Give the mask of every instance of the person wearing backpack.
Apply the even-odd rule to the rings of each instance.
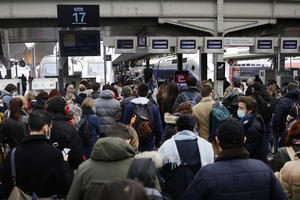
[[[172,108],[173,112],[174,112],[178,105],[183,102],[185,101],[189,101],[192,105],[193,106],[194,106],[201,101],[202,97],[201,98],[200,92],[196,85],[197,85],[197,81],[195,77],[189,76],[186,81],[187,87],[187,89],[177,96],[177,97],[174,103]]]
[[[149,94],[149,88],[147,84],[143,83],[138,87],[138,98],[132,100],[127,106],[124,113],[123,122],[130,125],[130,126],[134,127],[138,134],[139,138],[139,151],[143,152],[144,151],[150,151],[154,149],[154,147],[159,147],[159,143],[161,138],[162,132],[162,128],[160,114],[158,109],[155,105],[151,103],[147,97]]]
[[[230,118],[223,121],[220,125],[217,131],[217,136],[216,140],[222,150],[217,156],[215,163],[204,166],[200,169],[184,195],[182,199],[187,200],[257,200],[287,200],[287,199],[278,181],[269,167],[264,163],[262,161],[249,158],[249,152],[243,147],[246,140],[244,129],[238,120]]]
[[[272,118],[272,115],[274,111],[274,102],[272,106],[272,104],[271,99],[268,94],[267,91],[264,90],[263,85],[263,84],[259,82],[255,82],[253,85],[254,92],[252,93],[251,97],[252,97],[256,100],[257,104],[257,113],[259,113],[263,118],[266,125],[268,126]]]
[[[261,115],[256,112],[256,106],[257,108],[256,101],[252,97],[244,96],[239,98],[238,110],[237,112],[238,116],[241,120],[241,124],[243,125],[245,132],[246,137],[247,139],[245,145],[245,146],[247,150],[250,154],[250,158],[257,159],[264,161],[266,164],[267,160],[267,133],[263,118],[262,119]]]
[[[83,153],[87,160],[89,158],[93,149],[94,145],[99,137],[104,137],[105,135],[101,133],[100,123],[99,119],[95,113],[94,111],[95,109],[95,103],[93,99],[89,97],[86,97],[81,105],[82,111],[82,118],[78,125],[78,132],[81,138],[83,149]]]
[[[236,79],[235,79],[232,84],[232,92],[231,92],[228,94],[224,95],[224,96],[222,104],[228,109],[232,116],[233,117],[237,117],[238,103],[238,99],[240,96],[244,96],[244,93],[241,88],[241,84],[240,80]]]
[[[212,86],[209,84],[204,84],[201,88],[201,96],[203,97],[201,101],[195,106],[193,108],[193,114],[196,118],[198,122],[199,131],[200,137],[204,138],[207,141],[209,141],[210,118],[210,114],[213,108],[213,106],[215,103],[215,102],[212,98]]]
[[[4,175],[5,197],[7,198],[15,185],[24,192],[35,193],[40,198],[48,198],[53,195],[66,196],[71,185],[73,177],[73,174],[67,162],[68,158],[66,155],[64,158],[61,151],[50,144],[49,139],[51,133],[52,121],[52,115],[43,110],[37,110],[30,115],[29,122],[30,135],[25,137],[21,143],[18,146],[8,153],[4,165]],[[12,166],[15,166],[15,178],[16,182],[14,184]],[[11,198],[12,199],[18,199],[16,198]]]
[[[212,145],[208,142],[202,138],[197,135],[194,131],[197,121],[194,116],[188,114],[184,114],[180,116],[176,122],[177,133],[165,142],[161,146],[158,151],[163,157],[163,166],[160,172],[164,180],[164,184],[163,191],[169,195],[175,200],[179,200],[188,187],[189,185],[200,168],[206,165],[214,162],[214,155]]]

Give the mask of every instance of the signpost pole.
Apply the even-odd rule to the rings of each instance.
[[[103,47],[104,50],[103,51],[104,65],[104,82],[106,85],[107,81],[107,70],[106,55],[106,46]]]
[[[5,30],[4,33],[4,39],[6,48],[7,66],[6,65],[7,71],[7,78],[10,79],[12,78],[11,72],[11,68],[10,55],[11,57],[10,52],[10,48],[9,39],[8,30]]]
[[[179,72],[181,72],[183,69],[183,56],[180,52],[178,55],[177,53],[177,67]]]

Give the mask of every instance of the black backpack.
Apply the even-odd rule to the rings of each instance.
[[[192,141],[175,141],[181,162],[182,163],[178,167],[176,163],[170,163],[164,164],[160,171],[161,174],[162,190],[167,194],[174,200],[181,200],[182,196],[189,186],[197,173],[201,167],[201,163],[198,146],[197,139]]]
[[[130,126],[134,128],[136,131],[138,135],[140,144],[145,144],[153,140],[154,136],[153,131],[154,126],[153,119],[152,107],[152,103],[149,102],[149,103],[145,105],[137,104],[136,103],[134,113],[133,115],[130,122]]]
[[[238,110],[239,96],[241,96],[239,92],[236,90],[234,90],[230,95],[224,98],[222,103],[224,107],[225,106],[228,109],[231,114],[236,114],[237,110]]]
[[[263,118],[266,126],[267,125],[270,123],[270,122],[275,109],[275,104],[270,101],[267,100],[260,95],[258,95],[257,98],[257,113],[259,113]]]
[[[84,147],[88,147],[91,143],[91,140],[92,138],[90,125],[88,121],[88,117],[90,116],[86,116],[82,118],[79,122],[77,126],[78,128],[78,132],[82,142],[82,146]]]

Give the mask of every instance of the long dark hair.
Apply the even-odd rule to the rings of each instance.
[[[178,94],[178,88],[177,84],[176,84],[172,82],[168,86],[167,95],[164,101],[165,106],[166,104],[166,110],[164,111],[168,112],[171,112],[174,101]]]
[[[10,116],[9,118],[17,121],[21,121],[22,120],[21,111],[22,113],[23,101],[21,99],[17,98],[12,98],[10,101],[9,106]]]
[[[293,140],[296,139],[298,139],[299,141],[300,137],[300,120],[297,120],[291,127],[286,138],[285,143],[286,146],[291,146],[293,144]]]

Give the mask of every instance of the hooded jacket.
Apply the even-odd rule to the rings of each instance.
[[[172,115],[169,113],[165,113],[164,115],[165,125],[166,123],[163,133],[160,143],[161,146],[166,140],[167,140],[171,138],[172,136],[176,134],[176,128],[175,130],[176,124],[176,122],[179,117],[179,113],[176,113]]]
[[[287,95],[283,98],[279,99],[275,107],[275,109],[272,121],[272,128],[275,133],[277,133],[282,134],[284,131],[286,127],[286,123],[287,117],[290,113],[292,107],[294,103],[298,101],[298,97],[300,93],[300,91],[299,89],[296,89],[289,91]],[[294,117],[296,116],[291,116]]]
[[[3,101],[6,105],[7,106],[8,106],[10,101],[12,98],[12,94],[6,90],[5,89],[1,91],[1,93],[0,98],[4,100]]]
[[[179,156],[179,153],[177,148],[176,141],[188,141],[197,140],[197,141],[199,152],[201,162],[201,166],[205,166],[206,165],[214,162],[214,154],[213,149],[211,144],[198,136],[193,132],[188,130],[184,130],[179,132],[168,140],[160,147],[158,151],[163,157],[165,163],[163,164],[166,164],[166,162],[171,163],[176,163],[178,167],[181,163],[181,160]]]
[[[287,200],[287,199],[277,179],[270,168],[265,164],[259,160],[249,159],[249,153],[243,148],[237,148],[235,149],[223,150],[219,155],[214,164],[210,164],[201,168],[186,192],[183,199],[194,200],[206,199],[213,200],[237,200],[241,199],[246,200]]]
[[[179,104],[185,101],[187,101],[187,99],[186,99],[184,94],[182,93],[186,93],[188,97],[192,98],[196,96],[197,94],[198,96],[198,98],[196,100],[197,103],[201,101],[202,98],[200,94],[200,90],[195,86],[188,86],[187,89],[177,96],[177,97],[172,108],[172,109],[174,113],[176,109]]]
[[[153,104],[151,104],[152,111],[153,115],[153,123],[154,125],[153,130],[152,130],[155,137],[156,138],[146,144],[140,144],[139,149],[139,151],[152,151],[154,148],[155,145],[158,148],[162,133],[162,128],[160,114],[158,108]],[[135,110],[135,105],[139,104],[143,105],[147,105],[149,103],[149,99],[148,99],[144,97],[138,97],[140,98],[133,99],[127,106],[125,110],[123,121],[123,123],[128,124],[130,124],[131,118],[133,117]]]
[[[126,179],[129,168],[134,158],[135,154],[135,150],[124,140],[120,138],[114,137],[106,137],[98,140],[95,145],[90,159],[89,159],[80,165],[76,173],[70,190],[67,199],[72,200],[82,200],[99,199],[100,196],[103,189],[103,185],[115,179]]]
[[[100,122],[101,128],[102,133],[105,134],[106,133],[106,129],[112,124],[119,120],[121,115],[121,109],[119,101],[115,100],[113,91],[109,90],[105,90],[101,92],[99,98],[95,99],[96,114],[98,117]]]

